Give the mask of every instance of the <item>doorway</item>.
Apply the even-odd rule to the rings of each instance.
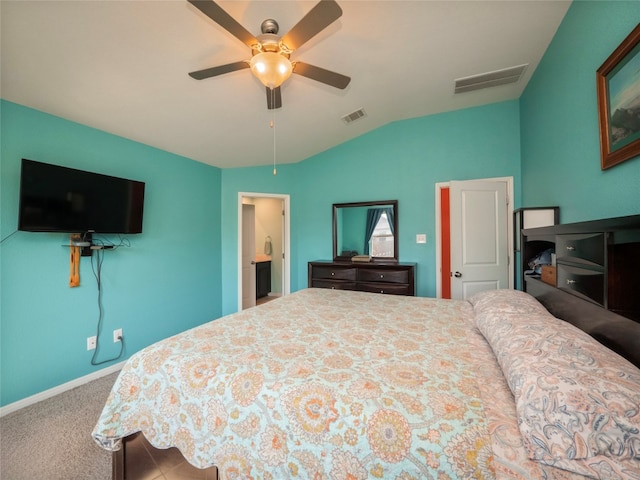
[[[513,288],[513,263],[511,259],[513,248],[513,206],[511,200],[513,196],[513,177],[508,177],[457,182],[436,183],[436,203],[436,297],[442,298],[464,299],[479,291],[500,288]]]
[[[276,296],[282,296],[290,294],[290,213],[290,195],[243,192],[239,192],[238,197],[238,311],[256,305],[256,268],[257,262],[270,261],[271,275],[271,287],[269,295]]]

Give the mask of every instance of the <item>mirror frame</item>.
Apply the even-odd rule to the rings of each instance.
[[[373,201],[361,202],[341,203],[333,204],[333,260],[337,262],[342,261],[351,261],[351,257],[347,256],[338,255],[338,209],[342,208],[380,206],[384,205],[392,207],[394,212],[394,219],[393,223],[394,233],[394,257],[371,257],[371,262],[383,263],[381,262],[392,263],[397,263],[399,258],[398,223],[398,200],[387,200],[385,201]]]

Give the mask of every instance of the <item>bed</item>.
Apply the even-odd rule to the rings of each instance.
[[[218,319],[155,344],[133,355],[122,369],[92,435],[97,444],[114,452],[121,448],[123,438],[140,431],[155,448],[177,447],[189,462],[200,469],[216,465],[221,478],[413,479],[547,479],[617,478],[640,479],[640,369],[577,328],[551,315],[536,299],[521,291],[503,290],[480,293],[467,302],[310,288],[257,307]]]

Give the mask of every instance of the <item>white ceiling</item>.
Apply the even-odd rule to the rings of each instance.
[[[277,164],[297,162],[393,121],[519,98],[570,5],[570,1],[453,1],[373,1],[337,0],[343,10],[343,16],[292,54],[292,60],[300,60],[352,77],[351,84],[342,91],[294,74],[282,87],[283,107],[274,112],[267,110],[265,88],[246,70],[199,81],[187,76],[188,72],[250,58],[250,49],[185,0],[145,1],[57,1],[1,0],[1,98],[221,168],[266,165],[273,163],[273,131],[268,124],[275,114]],[[287,32],[317,3],[302,1],[219,1],[220,5],[249,31],[257,35],[263,20],[273,17],[280,25],[280,35]],[[454,79],[529,63],[519,83],[454,95]],[[341,117],[363,107],[368,115],[348,126]]]

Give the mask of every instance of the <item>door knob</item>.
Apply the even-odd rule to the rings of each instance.
[[[454,275],[457,279],[458,278],[462,277],[462,273],[458,271],[456,271]]]

